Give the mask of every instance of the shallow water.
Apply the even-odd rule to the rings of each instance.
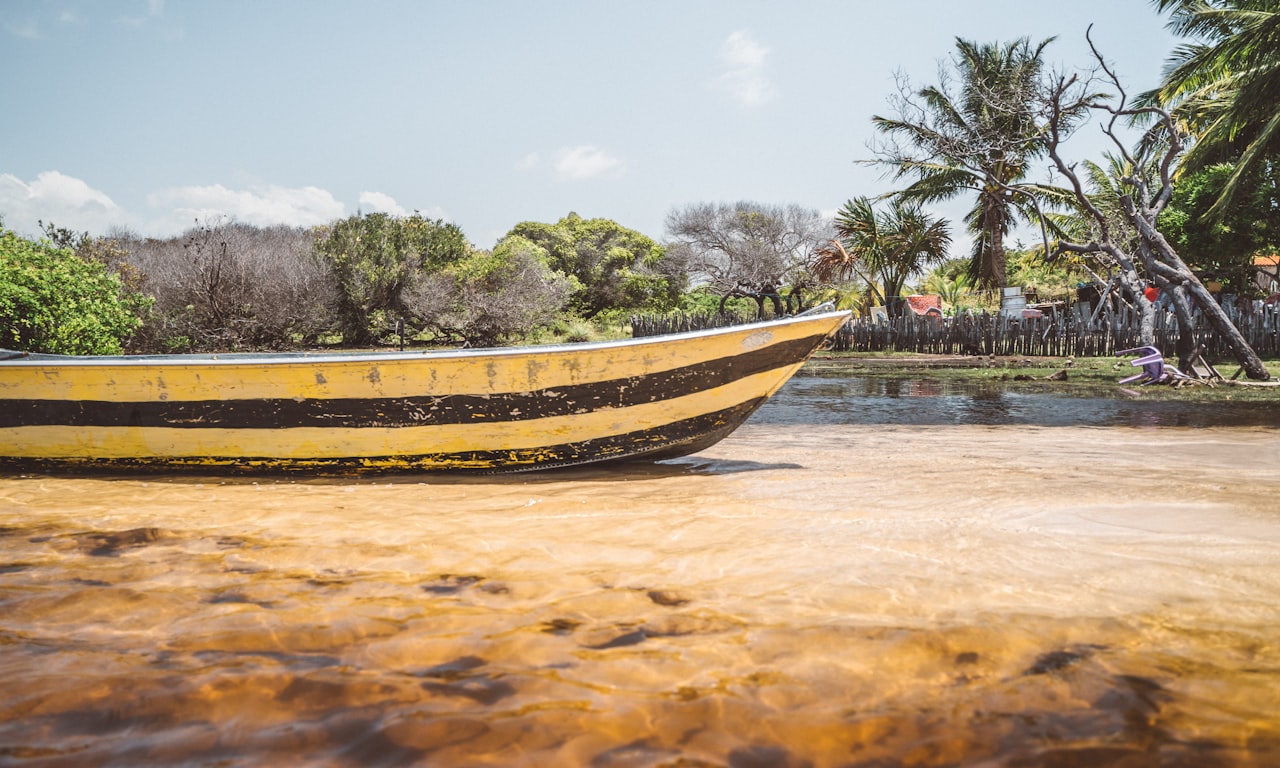
[[[1267,426],[1280,427],[1280,397],[1274,402],[1245,402],[1221,400],[1195,403],[1149,398],[1140,387],[1124,390],[1136,394],[1116,397],[1118,388],[1096,395],[1064,394],[1043,383],[987,382],[922,378],[904,379],[869,376],[825,376],[797,375],[755,418],[752,423],[898,424],[921,426],[960,424],[991,425],[1090,426]]]
[[[796,380],[737,434],[701,455],[663,464],[506,478],[287,481],[0,477],[0,765],[234,765],[951,766],[1280,765],[1280,432],[1267,426],[1203,428],[867,423],[833,415]]]

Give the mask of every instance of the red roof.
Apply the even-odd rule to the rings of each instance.
[[[920,315],[930,314],[931,310],[934,314],[941,314],[941,295],[916,295],[905,297],[906,302],[915,314]]]

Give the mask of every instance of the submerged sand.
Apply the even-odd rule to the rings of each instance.
[[[853,765],[1269,765],[1280,761],[1280,431],[1261,428],[911,427],[750,425],[704,454],[663,464],[504,478],[232,481],[204,478],[0,478],[0,761],[21,765],[232,763],[238,765]]]

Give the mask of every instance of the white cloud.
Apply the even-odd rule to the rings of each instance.
[[[254,185],[236,190],[220,184],[172,187],[147,195],[147,210],[129,211],[115,203],[107,194],[81,180],[56,171],[44,171],[29,183],[10,173],[0,173],[0,215],[6,228],[28,237],[40,236],[39,220],[75,231],[104,235],[117,228],[125,228],[149,237],[171,237],[186,231],[199,223],[227,220],[258,226],[284,225],[306,227],[326,224],[347,216],[345,205],[328,191],[314,186],[292,188],[275,185]],[[359,206],[366,211],[405,216],[411,212],[388,194],[364,190],[359,197]],[[440,207],[413,210],[430,219],[450,221],[450,215]]]
[[[607,174],[620,172],[624,165],[621,159],[593,145],[583,145],[575,147],[562,149],[556,153],[554,163],[557,177],[562,180],[584,180]]]
[[[733,99],[746,106],[756,106],[772,99],[775,91],[765,72],[765,61],[770,51],[756,42],[747,31],[739,30],[729,35],[720,48],[720,60],[726,69],[716,81],[716,86],[728,92]]]
[[[148,196],[148,203],[153,207],[166,209],[160,228],[169,231],[183,231],[198,221],[227,217],[245,223],[260,226],[282,224],[290,226],[313,226],[327,223],[344,216],[344,206],[327,191],[316,187],[289,188],[272,185],[258,187],[248,190],[233,190],[217,184],[206,186],[193,186],[170,188]]]
[[[392,197],[384,193],[364,191],[359,195],[359,208],[365,212],[379,212],[389,214],[396,217],[402,217],[410,215],[410,211],[400,204]],[[445,210],[436,205],[426,209],[415,209],[411,212],[427,218],[448,221],[452,220]]]
[[[433,206],[426,209],[415,209],[415,212],[423,216],[424,218],[440,220],[447,222],[453,222],[452,217],[442,208],[438,206]]]
[[[42,38],[36,21],[32,19],[25,19],[19,20],[13,19],[9,19],[4,21],[4,29],[11,35],[19,38],[31,40],[37,40]]]
[[[165,0],[147,0],[145,13],[138,15],[121,17],[117,19],[118,23],[130,26],[140,26],[144,24],[149,20],[161,17],[164,13]]]
[[[403,207],[392,197],[384,193],[365,191],[360,194],[359,201],[361,209],[373,212],[381,212],[396,216],[404,216],[408,214],[407,210]]]
[[[11,174],[0,174],[0,211],[6,227],[22,234],[32,236],[38,234],[38,220],[76,231],[102,232],[113,226],[129,224],[127,215],[108,195],[91,187],[83,181],[56,171],[46,171],[38,174],[35,180],[28,183]]]
[[[538,167],[541,159],[539,154],[536,152],[532,152],[527,154],[518,162],[517,167],[522,170],[532,170]]]

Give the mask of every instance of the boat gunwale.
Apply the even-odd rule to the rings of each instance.
[[[84,356],[18,352],[0,348],[0,367],[57,366],[104,366],[119,365],[134,366],[225,365],[248,364],[252,365],[353,363],[498,358],[526,355],[560,355],[614,349],[652,346],[799,324],[851,314],[849,310],[835,310],[819,313],[797,315],[736,325],[627,339],[525,346],[424,350],[326,351],[108,355],[88,355]],[[5,352],[14,356],[4,358]]]

